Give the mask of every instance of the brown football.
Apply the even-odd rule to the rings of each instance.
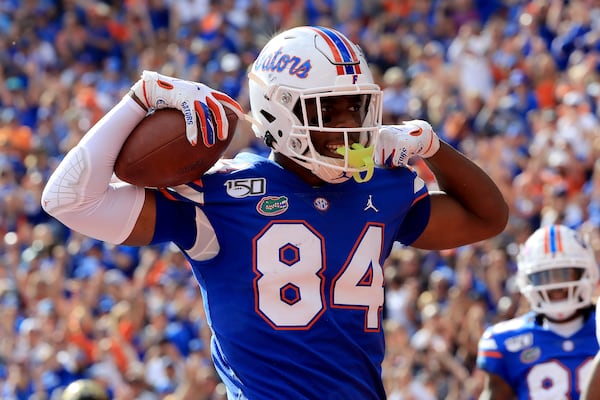
[[[198,125],[198,142],[196,146],[191,146],[186,137],[184,116],[181,111],[173,108],[158,109],[143,119],[133,130],[122,147],[116,161],[114,169],[116,175],[119,179],[137,186],[146,187],[171,187],[190,182],[200,178],[222,155],[233,138],[238,120],[237,114],[225,106],[229,123],[228,136],[225,141],[217,140],[215,144],[209,147],[205,145],[202,139],[203,135]]]

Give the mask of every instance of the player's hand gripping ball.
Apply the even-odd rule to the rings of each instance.
[[[390,167],[406,166],[411,158],[415,156],[419,156],[423,158],[427,158],[433,155],[439,150],[440,146],[439,138],[428,122],[421,120],[406,121],[399,125],[385,125],[380,128],[379,135],[374,152],[374,162],[378,165]]]
[[[146,109],[176,108],[182,112],[185,118],[187,139],[193,145],[197,144],[199,128],[206,136],[213,135],[212,128],[216,129],[219,140],[224,140],[227,133],[227,121],[224,117],[224,106],[226,105],[241,112],[239,104],[225,94],[215,90],[201,83],[165,76],[153,71],[144,70],[138,81],[133,85],[130,92],[139,104]],[[212,114],[217,124],[211,124],[212,119],[207,118]],[[198,123],[202,124],[201,128],[197,127]]]
[[[114,169],[116,176],[123,181],[142,187],[172,187],[199,179],[222,155],[233,138],[238,120],[242,115],[242,109],[236,102],[227,96],[227,102],[225,107],[207,109],[202,117],[198,116],[197,133],[199,140],[196,145],[192,145],[186,135],[186,121],[183,112],[174,108],[157,109],[142,120],[132,131],[121,149],[116,161]]]

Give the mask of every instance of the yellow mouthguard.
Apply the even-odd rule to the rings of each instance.
[[[348,152],[348,164],[353,168],[359,169],[366,168],[364,176],[361,176],[361,172],[357,171],[353,175],[354,180],[359,183],[365,182],[371,179],[374,171],[373,151],[373,147],[372,145],[366,148],[358,143],[353,143],[350,150]],[[343,156],[346,156],[346,147],[340,147],[336,149],[337,153]]]

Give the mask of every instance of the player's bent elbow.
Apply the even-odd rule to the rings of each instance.
[[[54,190],[49,183],[44,189],[41,195],[41,199],[40,200],[42,209],[49,215],[57,219],[57,209],[58,209],[57,205],[59,198],[57,194],[58,191]]]
[[[506,201],[502,200],[498,205],[497,210],[494,216],[491,220],[487,225],[490,231],[490,237],[495,236],[503,232],[506,227],[508,223],[509,215],[509,207]]]
[[[491,238],[503,232],[507,225],[510,213],[508,204],[502,195],[498,193],[498,195],[493,198],[489,197],[487,199],[485,207],[482,207],[476,212],[478,219],[477,225],[482,235],[485,236],[483,239]]]

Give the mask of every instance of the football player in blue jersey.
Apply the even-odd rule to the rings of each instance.
[[[592,296],[598,281],[598,269],[592,249],[576,231],[561,225],[549,225],[536,230],[523,245],[517,259],[518,268],[517,281],[521,293],[527,300],[531,308],[528,313],[510,320],[498,323],[486,329],[479,342],[477,365],[486,375],[485,386],[480,399],[578,399],[590,376],[593,359],[598,350],[596,339],[595,312]]]
[[[272,151],[269,158],[243,152],[231,160],[222,160],[196,181],[173,188],[140,188],[111,180],[115,157],[130,132],[146,114],[146,108],[174,107],[186,114],[214,115],[225,121],[223,106],[237,108],[232,100],[204,85],[145,71],[127,96],[108,113],[63,160],[47,183],[42,200],[43,208],[72,229],[105,241],[136,246],[173,241],[187,257],[202,291],[208,322],[212,330],[211,355],[231,399],[385,399],[380,367],[385,354],[382,318],[384,295],[382,265],[396,241],[423,249],[447,249],[487,239],[503,231],[509,212],[500,190],[482,169],[438,138],[428,122],[417,120],[394,126],[381,126],[381,92],[359,47],[335,30],[322,27],[298,27],[278,34],[267,43],[249,70],[250,120],[256,133]],[[437,179],[440,190],[430,193],[424,182],[407,164],[412,156],[423,157]],[[196,118],[186,118],[190,143],[197,141]],[[204,138],[215,134],[210,118],[205,119]]]

